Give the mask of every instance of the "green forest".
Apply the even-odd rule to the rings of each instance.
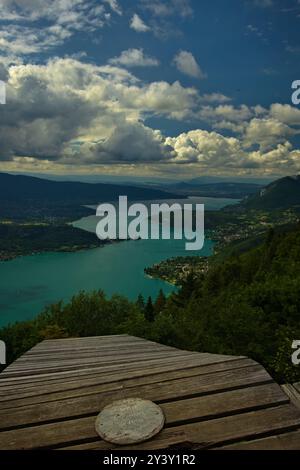
[[[98,239],[95,234],[87,231],[81,230],[70,225],[66,224],[26,223],[28,224],[0,223],[0,260],[10,260],[18,256],[50,251],[63,251],[65,252],[98,247],[108,243],[107,241]]]
[[[108,298],[101,290],[92,293],[80,292],[67,304],[59,303],[49,306],[34,320],[7,326],[0,330],[0,338],[6,342],[9,363],[41,340],[65,337],[77,337],[127,333],[181,348],[197,351],[236,355],[246,355],[263,364],[275,379],[280,382],[300,381],[300,366],[294,366],[291,360],[293,340],[300,340],[300,224],[283,232],[270,231],[260,245],[240,254],[231,255],[223,259],[213,261],[205,274],[190,274],[178,291],[166,299],[162,291],[156,299],[144,299],[141,295],[134,303],[118,295]]]

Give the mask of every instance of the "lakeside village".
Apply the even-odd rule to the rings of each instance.
[[[236,251],[243,251],[243,242],[248,242],[247,246],[251,245],[254,246],[256,241],[261,239],[266,234],[269,229],[296,223],[300,221],[299,212],[292,209],[282,211],[270,212],[251,210],[246,212],[236,213],[225,212],[227,220],[217,224],[217,221],[211,222],[210,217],[210,213],[208,213],[208,226],[217,225],[206,230],[206,237],[214,242],[213,257],[205,257],[200,254],[196,256],[176,257],[164,260],[150,267],[146,267],[144,271],[149,277],[163,280],[173,285],[180,286],[192,274],[196,276],[200,274],[204,274],[208,271],[210,263],[223,254]]]

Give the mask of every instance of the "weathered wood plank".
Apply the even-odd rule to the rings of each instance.
[[[21,425],[28,423],[34,423],[62,418],[87,414],[96,412],[112,400],[124,398],[137,397],[148,399],[155,401],[166,401],[175,400],[181,397],[190,397],[198,395],[211,393],[228,389],[270,382],[272,381],[268,373],[258,365],[233,370],[169,381],[147,385],[126,388],[121,385],[116,386],[115,392],[100,392],[98,387],[94,390],[89,392],[85,391],[83,396],[76,396],[72,398],[64,399],[48,402],[33,404],[15,409],[13,413],[9,410],[0,410],[0,427],[3,428],[10,426]]]
[[[230,413],[245,412],[250,410],[268,406],[273,406],[287,403],[288,399],[277,384],[270,384],[260,386],[212,395],[162,404],[161,407],[164,413],[166,420],[166,426],[173,425],[195,420],[202,420]],[[0,448],[5,449],[29,449],[61,445],[70,442],[79,441],[85,439],[93,439],[100,440],[95,430],[96,415],[91,417],[71,420],[50,424],[4,432],[0,433]]]
[[[76,377],[96,376],[100,372],[104,373],[115,370],[120,370],[119,364],[114,364],[112,365],[101,365],[83,369],[81,370],[70,370],[55,372],[50,372],[32,375],[9,377],[5,377],[0,374],[0,388],[3,386],[7,387],[8,383],[14,386],[21,382],[23,387],[26,383],[31,384],[43,381],[58,380],[64,380],[68,377]],[[183,364],[185,362],[187,367],[190,365],[201,365],[217,363],[225,361],[231,361],[233,357],[229,356],[224,358],[223,356],[207,354],[197,354],[185,353],[181,356],[170,356],[166,359],[157,359],[138,361],[130,361],[122,366],[122,370],[125,367],[127,371],[139,368],[149,368],[160,365],[177,364]]]
[[[40,385],[27,389],[22,387],[17,390],[11,388],[8,394],[6,388],[0,391],[0,398],[1,408],[19,406],[21,404],[13,403],[5,403],[14,400],[24,400],[25,398],[36,397],[46,395],[46,399],[51,399],[53,393],[58,392],[66,392],[73,390],[78,390],[81,394],[83,389],[87,389],[91,386],[97,386],[107,383],[118,383],[122,382],[123,386],[134,386],[148,383],[153,383],[205,374],[209,374],[223,371],[252,366],[253,364],[251,360],[243,359],[241,360],[223,362],[195,367],[187,367],[181,368],[179,364],[173,365],[168,368],[162,366],[149,368],[148,370],[142,369],[135,371],[116,372],[112,374],[103,374],[99,373],[98,377],[80,379],[74,380],[70,382],[66,381],[57,384],[45,383],[45,385]]]
[[[53,350],[61,348],[65,349],[68,348],[73,349],[77,347],[86,346],[92,347],[99,344],[106,345],[114,345],[122,343],[126,344],[137,343],[145,343],[160,344],[141,338],[125,335],[115,335],[111,336],[108,336],[71,338],[67,338],[51,340],[45,340],[32,348],[31,350]]]
[[[141,344],[146,342],[160,345],[162,343],[156,343],[152,341],[137,337],[125,335],[121,336],[115,335],[111,336],[106,336],[84,337],[65,338],[46,340],[43,341],[34,346],[31,350],[39,350],[61,348],[65,348],[69,347],[72,348],[76,345],[85,346],[90,346],[102,344],[103,345],[110,344],[108,345],[120,344],[141,343]]]
[[[269,437],[262,439],[245,442],[242,442],[226,446],[223,446],[215,450],[300,450],[300,429],[299,431],[289,432],[287,433]]]
[[[283,394],[280,386],[275,383],[251,387],[243,389],[234,390],[212,395],[208,395],[180,401],[162,404],[167,423],[175,423],[186,422],[194,420],[213,418],[218,415],[233,414],[252,409],[259,409],[264,407],[287,404],[289,403],[288,397]]]
[[[119,352],[115,351],[107,351],[100,353],[95,352],[94,356],[88,356],[86,360],[90,359],[95,362],[103,362],[107,359],[114,358],[120,354],[120,356],[128,356],[129,359],[132,356],[136,356],[149,354],[166,356],[167,354],[176,355],[184,354],[187,352],[179,350],[171,351],[163,349],[151,349],[143,348],[130,350],[132,349],[125,350],[120,347]],[[67,354],[65,352],[64,355],[56,357],[54,353],[51,360],[44,361],[34,360],[16,361],[14,367],[10,367],[10,370],[22,369],[31,368],[39,368],[40,366],[47,367],[54,366],[62,362],[71,363],[80,363],[80,356],[76,357],[77,356],[73,357],[72,353]],[[189,352],[190,355],[195,355],[198,353]],[[4,372],[9,372],[6,368]],[[85,358],[82,358],[83,363]]]
[[[14,388],[20,384],[25,387],[37,386],[41,383],[50,383],[61,382],[67,380],[71,381],[80,378],[84,379],[88,377],[96,377],[103,373],[108,373],[121,370],[119,364],[114,364],[112,365],[101,365],[80,370],[69,370],[57,372],[49,372],[37,375],[31,375],[19,376],[11,378],[2,378],[0,381],[0,389],[10,387]],[[152,367],[163,365],[170,366],[177,363],[182,365],[186,364],[197,365],[208,363],[209,361],[203,361],[203,359],[196,356],[192,357],[187,355],[173,357],[171,356],[167,359],[154,359],[150,361],[132,361],[123,364],[122,369],[127,371],[140,369],[143,368],[148,369]]]
[[[173,351],[166,348],[159,349],[151,346],[152,345],[146,345],[145,347],[134,345],[128,348],[122,346],[114,348],[113,347],[107,348],[109,347],[101,348],[103,347],[87,348],[82,348],[74,350],[73,352],[68,350],[61,350],[54,352],[49,351],[45,352],[25,355],[19,358],[15,363],[21,365],[27,363],[44,362],[48,361],[49,363],[52,359],[56,360],[57,358],[66,357],[82,357],[100,354],[99,355],[107,353],[107,352],[114,353],[131,351],[132,352],[136,351],[137,352],[145,350],[160,351],[168,351],[172,353]]]
[[[71,361],[76,362],[80,362],[81,359],[84,360],[88,359],[103,358],[116,355],[121,356],[131,355],[135,354],[152,353],[158,353],[171,354],[174,352],[167,349],[162,349],[160,350],[147,346],[144,348],[132,348],[128,349],[124,348],[120,348],[117,350],[111,349],[107,349],[103,351],[99,350],[93,350],[86,352],[74,352],[74,354],[70,353],[62,352],[54,355],[48,354],[40,356],[28,356],[23,358],[16,361],[16,365],[20,368],[28,368],[43,365],[44,366],[55,364],[59,362],[65,363],[69,363]],[[10,368],[10,370],[14,370],[15,368]]]
[[[117,355],[104,357],[102,361],[100,358],[95,358],[94,360],[84,361],[77,363],[71,363],[67,365],[61,365],[59,361],[57,365],[51,365],[43,367],[39,366],[38,364],[36,368],[27,369],[23,368],[15,368],[13,371],[5,373],[4,377],[7,378],[16,377],[20,377],[20,375],[25,375],[30,373],[32,375],[36,375],[41,373],[50,372],[64,371],[82,369],[90,367],[96,367],[100,365],[105,365],[114,363],[123,364],[130,362],[130,359],[126,355],[123,360],[121,357],[119,360]],[[145,353],[146,354],[132,355],[132,360],[139,362],[144,361],[149,361],[153,359],[167,359],[170,355],[166,353],[153,353],[149,354]],[[184,354],[179,351],[177,353],[173,353],[172,356],[180,357]]]
[[[190,447],[206,449],[221,445],[227,442],[238,441],[255,438],[271,432],[278,433],[300,428],[300,412],[292,405],[284,405],[278,407],[260,410],[212,420],[188,424],[165,429],[150,441],[132,446],[127,446],[120,448],[123,450],[156,450],[168,448],[175,445],[182,446],[186,445]],[[65,446],[64,449],[71,450],[121,450],[119,448],[103,441],[84,444]]]
[[[296,383],[293,385],[298,392],[300,393],[300,382]]]
[[[29,358],[42,357],[46,355],[55,355],[66,352],[74,353],[78,352],[93,351],[109,351],[122,349],[129,350],[134,348],[139,349],[148,348],[157,350],[161,350],[178,351],[178,349],[173,347],[148,341],[139,341],[125,342],[121,341],[116,343],[113,342],[107,343],[100,341],[93,345],[89,345],[85,342],[80,343],[76,346],[59,346],[48,348],[39,349],[33,348],[20,357],[18,360],[19,361],[25,358]]]
[[[104,355],[107,352],[120,352],[121,349],[131,352],[130,349],[140,351],[151,349],[157,352],[160,351],[171,351],[178,352],[178,349],[172,347],[141,339],[125,335],[120,337],[103,337],[87,338],[56,340],[46,340],[34,347],[11,365],[7,367],[4,373],[16,367],[22,366],[24,362],[36,361],[37,357],[43,358],[43,354],[50,355],[52,354],[52,359],[56,355],[60,360],[59,353],[63,354],[64,359],[69,351],[72,358],[78,354],[85,351],[89,354],[93,352],[102,351]]]
[[[289,384],[285,384],[281,386],[284,392],[285,392],[295,406],[300,409],[300,393],[293,385]]]

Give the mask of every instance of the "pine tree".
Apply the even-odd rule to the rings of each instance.
[[[139,293],[139,295],[137,299],[136,304],[141,311],[142,312],[144,312],[145,308],[145,303],[144,298],[141,293],[140,295]]]
[[[157,315],[164,309],[166,302],[166,298],[164,293],[161,288],[159,292],[159,293],[154,305],[154,311],[155,315]]]
[[[197,280],[196,276],[195,276],[194,272],[190,272],[184,281],[182,281],[181,287],[179,291],[173,295],[172,299],[175,304],[180,307],[184,307],[190,299],[195,291],[196,290]]]
[[[147,301],[147,303],[145,307],[145,311],[144,316],[145,314],[145,319],[149,322],[153,322],[155,318],[154,309],[151,296],[149,297]]]

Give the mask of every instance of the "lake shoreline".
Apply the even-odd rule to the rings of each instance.
[[[8,263],[16,259],[41,255],[47,253],[51,254],[62,253],[74,253],[88,251],[101,248],[104,248],[113,244],[122,242],[127,240],[108,240],[101,244],[96,244],[88,246],[82,246],[82,247],[74,245],[73,247],[53,250],[54,249],[47,249],[35,251],[16,254],[7,255],[7,257],[0,255],[0,263]]]
[[[45,251],[39,250],[34,254],[30,253],[18,256],[8,261],[0,262],[0,326],[19,321],[30,320],[40,313],[48,305],[54,304],[60,301],[68,302],[80,291],[88,292],[102,290],[108,297],[119,295],[135,301],[141,293],[146,298],[150,297],[156,298],[161,289],[167,297],[176,290],[176,286],[164,280],[147,277],[144,272],[145,267],[151,266],[171,257],[186,256],[185,240],[141,240],[137,243],[131,240],[115,240],[94,248],[72,250],[71,252],[49,250]],[[95,238],[95,226],[98,220],[93,216],[89,216],[76,222],[76,227],[91,232]],[[214,244],[210,239],[206,239],[204,249],[198,253],[201,257],[213,254]],[[207,209],[218,209],[222,207],[225,201],[219,201],[219,208],[216,207],[217,200],[213,200],[213,207],[207,203]]]

